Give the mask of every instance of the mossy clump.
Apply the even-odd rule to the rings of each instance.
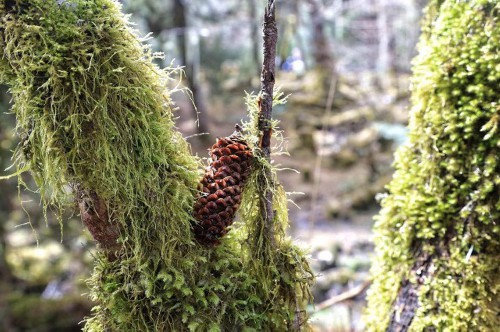
[[[397,152],[395,165],[396,173],[388,188],[389,194],[382,202],[383,208],[376,223],[376,255],[372,269],[373,285],[369,292],[366,318],[369,331],[384,331],[393,312],[404,308],[395,308],[394,303],[404,279],[418,286],[418,307],[410,327],[411,331],[435,330],[440,331],[493,331],[500,325],[500,164],[498,153],[500,142],[499,122],[500,118],[500,4],[495,0],[474,0],[470,1],[430,1],[423,23],[423,33],[418,47],[419,54],[414,61],[409,142]],[[427,257],[426,271],[412,269],[421,257]]]
[[[116,0],[31,0],[0,1],[0,79],[9,85],[14,101],[13,111],[17,119],[17,131],[22,139],[14,155],[18,171],[29,169],[39,187],[44,208],[56,207],[59,216],[66,207],[74,207],[75,188],[90,190],[106,202],[110,222],[118,225],[121,248],[111,260],[105,253],[98,253],[94,272],[88,283],[91,289],[91,298],[98,303],[83,328],[87,331],[274,331],[290,330],[294,321],[304,322],[303,311],[308,300],[312,274],[303,255],[284,235],[288,221],[285,194],[274,180],[276,215],[273,246],[261,242],[261,208],[253,203],[263,186],[270,182],[262,176],[263,168],[272,166],[264,160],[257,160],[251,178],[255,180],[244,191],[240,221],[217,248],[208,249],[196,243],[191,232],[192,212],[201,165],[198,159],[192,156],[185,140],[174,128],[171,100],[166,89],[172,70],[159,70],[152,62],[154,55],[130,27]],[[253,97],[252,108],[257,106]]]

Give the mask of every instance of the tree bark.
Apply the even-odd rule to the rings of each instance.
[[[117,252],[120,250],[121,246],[117,241],[119,237],[119,229],[116,222],[112,221],[109,217],[108,210],[105,201],[99,197],[95,191],[89,190],[91,191],[86,190],[81,186],[77,184],[75,192],[76,199],[79,208],[82,221],[98,244],[105,253],[110,261],[114,261],[117,257]]]
[[[261,86],[259,106],[259,121],[258,126],[261,134],[260,147],[264,158],[270,163],[272,127],[271,122],[272,118],[273,96],[275,80],[275,70],[276,46],[278,34],[275,17],[275,4],[274,0],[269,0],[266,7],[265,11],[263,31],[263,52],[264,52],[261,76]],[[274,244],[274,227],[273,192],[274,182],[263,186],[264,190],[260,199],[261,210],[265,213],[264,217],[267,239],[272,244]],[[266,169],[265,177],[268,181],[272,181],[271,169]]]

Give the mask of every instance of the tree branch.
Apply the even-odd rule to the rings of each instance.
[[[266,160],[270,161],[272,127],[271,125],[273,98],[273,92],[275,81],[275,69],[276,47],[278,34],[275,17],[275,5],[274,0],[269,0],[265,10],[263,30],[263,63],[261,75],[261,87],[259,103],[259,115],[258,128],[261,134],[260,146],[263,156]],[[274,225],[273,227],[274,212],[272,204],[273,200],[273,193],[272,189],[274,182],[264,186],[264,191],[261,196],[260,202],[261,210],[264,214],[264,220],[267,240],[274,245]],[[271,169],[266,169],[264,176],[268,181],[272,181]]]
[[[370,286],[371,282],[370,280],[366,280],[361,284],[341,294],[332,297],[322,302],[316,306],[316,312],[326,309],[332,306],[337,304],[354,298],[358,296]]]
[[[275,18],[275,9],[274,0],[269,0],[265,11],[263,33],[264,42],[263,47],[264,56],[261,77],[261,89],[260,94],[261,98],[260,102],[259,129],[262,133],[261,148],[269,159],[270,153],[271,125],[273,96],[273,92],[275,81],[275,69],[276,47],[278,33]]]
[[[119,235],[119,230],[117,225],[111,222],[108,212],[106,204],[103,199],[98,196],[94,191],[87,191],[77,184],[76,189],[76,200],[78,204],[82,221],[100,247],[106,254],[109,260],[113,262],[116,258],[116,253],[122,246],[117,242]]]

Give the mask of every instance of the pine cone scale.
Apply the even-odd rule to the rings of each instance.
[[[231,136],[223,138],[218,138],[217,142],[213,145],[209,154],[212,160],[210,166],[206,169],[205,174],[200,183],[200,194],[194,206],[193,214],[195,221],[193,224],[193,231],[198,242],[210,246],[214,246],[220,243],[220,238],[228,233],[228,228],[233,222],[234,217],[241,200],[241,192],[250,172],[253,158],[252,151],[239,132],[235,132]]]

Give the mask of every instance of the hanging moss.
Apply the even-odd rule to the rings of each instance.
[[[499,24],[500,4],[494,0],[475,0],[471,1],[430,1],[423,24],[423,32],[419,45],[419,54],[414,61],[412,93],[412,104],[409,142],[396,155],[396,174],[388,187],[389,195],[382,201],[383,208],[376,223],[376,256],[371,273],[374,280],[370,291],[366,318],[369,331],[382,331],[402,317],[406,309],[403,305],[405,288],[416,290],[417,308],[411,321],[410,331],[436,330],[441,331],[492,331],[500,325],[500,165],[498,154],[500,135],[498,125],[500,118],[500,28]],[[407,299],[415,294],[407,293]],[[407,307],[414,304],[406,302]]]
[[[309,291],[312,275],[304,256],[284,235],[288,221],[285,195],[281,187],[275,187],[276,237],[272,246],[261,241],[261,212],[254,202],[263,185],[269,182],[263,176],[263,169],[273,167],[261,159],[256,162],[251,182],[243,195],[241,219],[218,248],[208,249],[194,242],[191,230],[192,210],[201,168],[199,160],[191,155],[188,145],[174,127],[171,102],[167,88],[172,70],[159,70],[152,62],[154,56],[148,47],[141,43],[121,12],[116,0],[33,0],[28,2],[19,1],[0,1],[0,79],[10,85],[21,143],[14,154],[18,171],[29,169],[39,187],[44,208],[55,205],[60,216],[65,208],[74,206],[74,191],[84,189],[93,192],[106,202],[110,222],[117,225],[121,247],[112,261],[103,252],[97,256],[95,270],[89,281],[91,298],[98,303],[83,330],[90,331],[279,331],[290,329],[293,321],[300,318],[305,324],[304,308],[310,297]],[[250,141],[255,141],[257,132],[248,125]],[[252,97],[249,104],[253,110],[257,101]]]

